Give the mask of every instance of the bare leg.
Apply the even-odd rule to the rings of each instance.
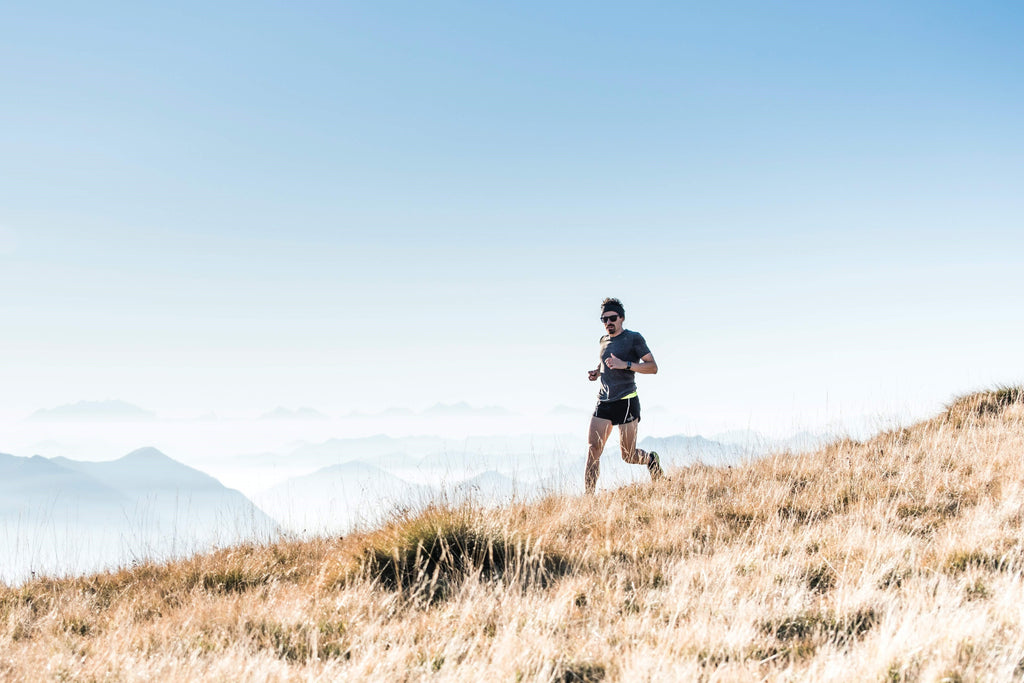
[[[648,460],[648,453],[641,449],[636,449],[636,443],[638,431],[638,421],[628,423],[619,425],[619,436],[622,459],[627,463],[647,466]]]
[[[592,494],[595,490],[600,468],[600,458],[603,452],[605,444],[612,428],[612,424],[610,420],[592,417],[588,437],[589,447],[585,475],[585,486],[587,494]]]

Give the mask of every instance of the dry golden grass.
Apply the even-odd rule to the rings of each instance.
[[[557,497],[495,511],[435,508],[367,534],[259,547],[239,547],[182,561],[75,579],[39,580],[16,588],[0,588],[0,680],[250,680],[739,681],[755,680],[952,681],[1024,679],[1024,391],[1014,388],[963,397],[936,419],[860,442],[841,440],[813,454],[779,454],[735,468],[693,467],[668,473],[671,479],[586,498]]]

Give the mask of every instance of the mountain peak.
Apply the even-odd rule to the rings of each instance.
[[[142,447],[131,452],[121,458],[121,461],[129,462],[150,463],[156,463],[177,462],[156,448],[154,447]]]
[[[95,476],[99,480],[123,491],[151,488],[191,490],[214,488],[219,489],[224,487],[217,480],[201,471],[176,460],[153,447],[144,447],[135,450],[115,460],[96,462],[77,461],[65,459],[54,459],[55,463]]]

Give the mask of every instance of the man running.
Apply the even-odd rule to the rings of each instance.
[[[655,374],[659,368],[642,335],[624,328],[625,313],[622,303],[617,298],[606,298],[602,303],[601,321],[608,333],[601,338],[600,363],[596,369],[588,371],[588,379],[592,381],[601,380],[599,400],[590,424],[588,457],[585,475],[586,492],[591,495],[595,490],[600,468],[600,458],[613,426],[618,425],[622,460],[631,464],[646,465],[653,480],[661,479],[663,472],[658,454],[636,448],[640,409],[634,373]]]

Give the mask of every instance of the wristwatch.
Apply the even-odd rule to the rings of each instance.
[[[627,371],[631,370],[631,365],[632,365],[631,361],[627,361]]]

